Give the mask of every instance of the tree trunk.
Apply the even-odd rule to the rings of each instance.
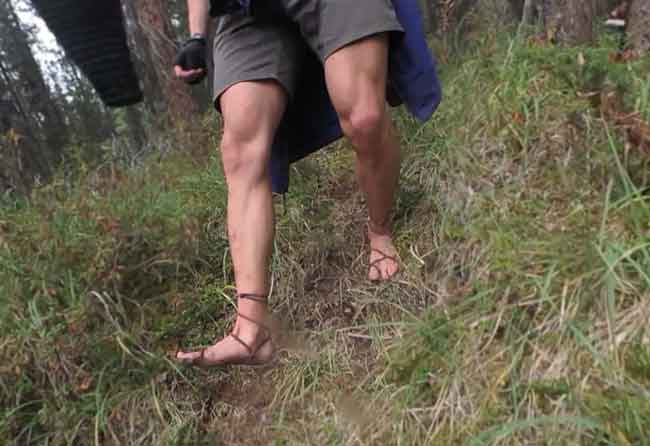
[[[509,5],[513,16],[518,20],[522,20],[522,18],[524,14],[524,0],[508,0]]]
[[[26,104],[9,71],[4,66],[0,58],[0,92],[7,96],[7,104],[3,107],[9,111],[8,115],[2,116],[2,145],[0,145],[5,159],[2,166],[3,176],[13,178],[13,183],[20,186],[21,191],[26,191],[31,185],[35,177],[48,177],[51,173],[52,167],[48,157],[44,155],[44,143],[39,139],[36,124],[28,110]]]
[[[540,0],[508,0],[510,10],[513,17],[518,21],[520,25],[533,25],[538,17],[538,11],[542,6]]]
[[[590,43],[593,39],[594,4],[592,0],[542,0],[542,8],[545,25],[547,32],[552,39],[561,44],[572,45],[578,45]]]
[[[593,0],[594,8],[594,12],[595,16],[604,21],[611,12],[618,6],[622,3],[622,0]]]
[[[173,60],[176,52],[176,47],[171,24],[165,0],[135,0],[134,2],[140,27],[148,42],[148,48],[162,89],[167,98],[168,109],[172,117],[188,118],[199,109],[198,108],[190,93],[189,87],[172,75]]]
[[[93,148],[113,134],[114,126],[113,117],[101,102],[90,81],[81,73],[79,68],[68,58],[62,58],[59,62],[59,75],[67,90],[58,94],[68,96],[63,108],[76,142],[84,144],[91,153]],[[99,155],[99,151],[95,151],[95,155]]]
[[[629,46],[633,49],[645,54],[650,53],[650,0],[632,0],[628,14],[628,19],[627,30]]]
[[[131,137],[134,147],[138,150],[143,147],[146,141],[146,133],[143,125],[141,113],[137,106],[130,106],[126,108],[126,122],[128,126]]]
[[[59,161],[62,151],[67,139],[66,125],[61,112],[53,98],[48,86],[45,81],[40,67],[33,55],[29,43],[29,37],[26,31],[22,28],[9,0],[0,0],[0,40],[4,69],[10,76],[16,98],[21,101],[21,106],[39,132],[35,137],[43,140],[43,150],[40,156],[48,160],[45,164],[52,166]]]
[[[430,33],[435,32],[435,28],[437,20],[433,7],[430,0],[421,0],[420,2],[423,14],[424,24],[425,30]]]
[[[157,67],[152,57],[147,38],[143,32],[135,5],[133,1],[126,0],[122,2],[125,13],[125,26],[129,39],[129,44],[133,56],[135,68],[139,76],[139,78],[143,80],[144,102],[149,112],[154,113],[158,113],[166,100],[158,80]]]
[[[533,25],[535,18],[535,0],[525,0],[522,7],[522,16],[521,23],[527,25]]]

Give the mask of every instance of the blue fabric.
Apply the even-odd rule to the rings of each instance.
[[[296,89],[295,100],[289,104],[274,140],[271,158],[271,171],[273,191],[279,193],[285,193],[289,186],[289,172],[290,164],[303,158],[342,137],[343,135],[338,118],[327,92],[322,64],[316,55],[306,50],[307,56],[301,68],[301,75]],[[422,22],[422,17],[417,0],[392,0],[398,18],[405,32],[394,34],[391,39],[389,58],[389,90],[392,92],[390,102],[393,106],[403,103],[412,115],[424,122],[431,117],[441,101],[442,91],[437,72],[435,61],[427,44]],[[237,4],[244,10],[250,13],[252,0],[228,0],[228,4]]]

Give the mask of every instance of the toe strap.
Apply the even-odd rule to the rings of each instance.
[[[378,249],[374,248],[370,251],[372,252],[376,252],[380,254],[381,256],[380,258],[376,259],[369,264],[370,267],[377,267],[377,264],[382,262],[386,260],[391,260],[397,263],[398,263],[398,259],[396,255],[395,256],[389,255]]]
[[[382,262],[386,260],[390,260],[399,265],[399,260],[397,255],[389,255],[382,251],[373,247],[370,251],[380,254],[380,257],[376,259],[369,263],[369,268],[375,270],[380,278],[385,277],[378,265]]]

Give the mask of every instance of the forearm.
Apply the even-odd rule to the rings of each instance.
[[[209,0],[187,0],[190,33],[194,34],[198,33],[203,35],[207,34],[209,15]]]

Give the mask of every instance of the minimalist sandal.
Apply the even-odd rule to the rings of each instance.
[[[378,274],[378,278],[370,280],[375,281],[389,280],[395,276],[400,270],[399,261],[397,255],[393,256],[389,255],[378,249],[372,247],[371,252],[376,252],[382,256],[369,263],[369,267],[370,269],[374,268]],[[382,271],[379,267],[378,264],[386,260],[391,260],[397,264],[397,269],[395,273],[386,278],[384,278]]]
[[[214,345],[200,350],[198,356],[193,358],[179,358],[178,356],[181,351],[177,351],[175,357],[176,361],[184,365],[205,368],[209,368],[233,365],[258,366],[268,365],[274,358],[274,350],[272,343],[271,330],[265,325],[243,314],[238,312],[238,316],[262,328],[264,332],[264,339],[255,347],[251,346],[240,338],[239,336],[232,332],[219,342],[223,342],[230,337],[244,348],[247,354],[217,361],[212,361],[206,357],[206,353],[209,349],[214,347]],[[241,299],[247,299],[266,304],[268,296],[247,293],[237,296]],[[263,347],[271,343],[272,351],[270,358],[262,359],[258,358],[258,354]]]

